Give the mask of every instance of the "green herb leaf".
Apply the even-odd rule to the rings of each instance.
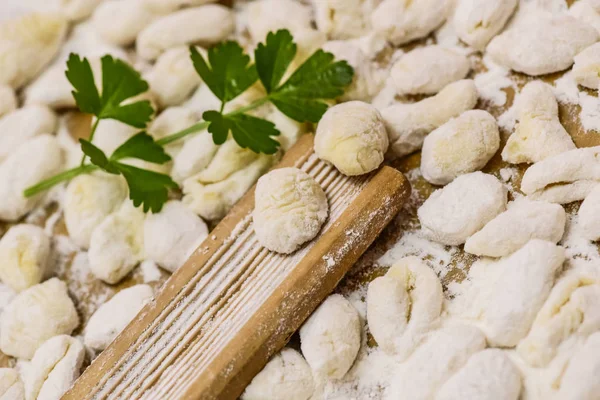
[[[293,37],[288,30],[280,30],[275,33],[271,32],[267,34],[266,44],[259,43],[255,51],[255,62],[258,75],[268,94],[277,89],[286,71],[296,55],[297,47],[293,41]]]
[[[77,54],[71,53],[67,61],[67,65],[66,76],[74,89],[72,93],[80,110],[85,113],[93,114],[98,116],[102,108],[100,96],[95,84],[92,70],[87,58],[81,59]]]
[[[129,188],[129,196],[133,203],[137,207],[143,205],[144,212],[150,210],[155,213],[160,211],[168,199],[168,188],[178,188],[178,185],[167,175],[135,167],[115,161],[114,164],[125,178]]]
[[[227,139],[230,128],[228,123],[222,114],[216,111],[205,111],[202,116],[204,120],[211,124],[207,127],[208,132],[212,134],[214,143],[218,145],[223,144]]]
[[[203,114],[203,119],[210,122],[208,130],[213,136],[213,141],[217,144],[223,144],[227,138],[230,130],[234,139],[241,148],[249,148],[257,153],[274,154],[277,150],[279,146],[279,142],[270,137],[280,135],[280,133],[272,122],[245,114],[223,115],[215,111],[208,111]]]
[[[102,150],[94,145],[90,142],[84,139],[79,139],[83,153],[88,156],[93,164],[99,167],[109,173],[114,174],[119,174],[119,172],[111,163]]]
[[[191,58],[194,66],[197,72],[213,93],[224,103],[233,99],[242,93],[257,81],[258,77],[255,65],[251,63],[250,57],[244,53],[242,48],[237,42],[227,41],[209,49],[207,53],[208,57],[208,63],[195,47],[190,47]]]
[[[125,158],[134,158],[158,164],[163,164],[171,160],[171,158],[165,151],[163,147],[156,143],[152,137],[145,132],[140,132],[129,139],[116,149],[111,156],[111,160],[115,161]]]

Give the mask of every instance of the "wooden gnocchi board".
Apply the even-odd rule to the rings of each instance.
[[[63,398],[67,400],[102,399],[235,399],[274,353],[284,346],[295,331],[325,297],[330,294],[341,279],[401,208],[410,193],[410,185],[401,173],[387,166],[374,173],[359,177],[347,177],[316,157],[313,151],[313,135],[304,135],[284,157],[277,168],[294,166],[303,170],[316,179],[326,192],[329,201],[330,215],[319,236],[290,256],[273,253],[260,246],[253,231],[251,213],[254,206],[254,188],[248,192],[189,259],[161,288],[152,302],[148,304],[119,336],[85,371],[73,387]]]

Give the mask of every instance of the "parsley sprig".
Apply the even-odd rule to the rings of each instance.
[[[260,43],[254,51],[254,64],[238,43],[231,41],[224,42],[208,50],[205,57],[194,47],[190,47],[190,56],[195,69],[208,87],[221,102],[220,109],[206,111],[201,122],[156,141],[144,131],[133,136],[108,156],[92,142],[96,129],[101,119],[114,119],[143,130],[151,120],[154,110],[148,100],[133,101],[136,97],[148,90],[148,85],[136,71],[124,62],[108,55],[101,58],[102,80],[101,93],[97,88],[89,61],[72,53],[67,62],[66,76],[73,87],[73,95],[80,111],[96,116],[88,139],[79,139],[84,155],[80,166],[64,172],[26,189],[23,195],[30,197],[79,175],[101,170],[113,174],[123,175],[129,187],[130,197],[135,206],[142,206],[145,211],[158,212],[167,200],[169,189],[177,188],[176,183],[167,175],[136,167],[123,161],[128,158],[159,164],[171,161],[163,146],[200,131],[207,129],[216,144],[223,144],[230,135],[242,147],[258,153],[273,154],[279,150],[279,142],[275,139],[280,133],[271,121],[251,115],[251,111],[269,102],[287,116],[299,122],[317,123],[329,105],[324,101],[340,97],[353,78],[353,69],[344,61],[335,61],[332,54],[317,49],[298,69],[288,75],[288,70],[296,55],[297,47],[289,30],[268,33],[265,43]],[[229,113],[224,113],[225,106],[259,81],[267,95]],[[84,163],[88,157],[91,164]]]

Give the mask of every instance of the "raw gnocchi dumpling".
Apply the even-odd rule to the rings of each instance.
[[[295,0],[260,0],[247,3],[245,11],[245,16],[247,20],[248,30],[254,43],[264,42],[269,32],[274,32],[280,29],[286,29],[290,31],[295,38],[296,32],[311,28],[312,18],[312,11],[309,6]]]
[[[582,347],[575,351],[568,364],[560,380],[559,389],[557,395],[557,399],[597,400],[600,390],[600,381],[598,377],[600,373],[600,331],[590,336]]]
[[[40,104],[54,109],[67,108],[73,108],[77,105],[71,92],[73,88],[65,76],[65,64],[63,60],[59,60],[48,67],[30,84],[24,89],[25,105],[31,105]],[[95,59],[90,57],[89,60],[94,71]]]
[[[54,336],[71,333],[79,324],[79,318],[73,302],[67,292],[67,285],[56,277],[43,283],[31,287],[20,293],[9,305],[4,311],[0,319],[0,348],[4,354],[19,358],[31,359],[36,351],[45,341]]]
[[[495,217],[506,209],[507,195],[507,190],[501,182],[493,176],[479,172],[475,172],[460,176],[443,188],[435,191],[418,210],[418,215],[422,229],[426,236],[437,242],[448,245],[458,245],[464,243],[467,239]]]
[[[468,45],[478,50],[483,50],[490,40],[501,31],[515,10],[517,4],[517,0],[459,0],[454,11],[453,26],[459,38]]]
[[[92,233],[97,226],[109,215],[115,211],[122,205],[128,194],[127,185],[122,177],[100,172],[76,177],[68,184],[64,196],[63,205],[65,224],[70,237],[75,244],[85,249],[89,248]]]
[[[339,39],[348,39],[362,36],[369,33],[370,23],[369,18],[373,10],[381,0],[312,0],[315,14],[315,21],[318,29],[327,34],[328,38]]]
[[[431,45],[415,49],[402,56],[391,68],[391,76],[396,88],[396,92],[400,95],[415,94],[435,94],[449,84],[464,78],[470,71],[471,65],[467,57],[450,49],[435,45]]]
[[[145,0],[129,0],[125,1],[117,0],[103,0],[94,12],[91,19],[94,29],[99,35],[103,39],[110,43],[120,46],[128,46],[133,44],[138,34],[158,17],[158,13],[154,12],[144,5]]]
[[[147,7],[155,12],[163,14],[165,13],[169,13],[180,8],[190,6],[197,6],[209,3],[217,2],[219,0],[143,0],[143,4]]]
[[[521,390],[521,377],[517,368],[504,352],[498,349],[486,349],[472,355],[464,366],[441,387],[436,396],[435,400],[459,400],[474,399],[497,400],[518,400]]]
[[[28,224],[21,224],[11,227],[0,240],[0,280],[7,285],[11,287],[14,291],[19,292],[39,283],[45,274],[49,263],[50,247],[50,239],[43,229],[37,226]]]
[[[495,118],[485,110],[470,110],[449,121],[429,134],[424,140],[422,151],[421,166],[421,172],[424,178],[431,183],[438,185],[445,185],[461,175],[479,170],[484,167],[497,151],[500,145],[500,135]]]
[[[25,389],[18,372],[12,368],[0,368],[0,399],[5,400],[25,400]]]
[[[315,152],[320,159],[331,163],[342,173],[349,176],[360,175],[370,172],[378,168],[383,161],[389,144],[387,133],[381,115],[374,107],[367,103],[356,101],[352,101],[336,105],[328,109],[318,124],[315,139]]]
[[[369,285],[367,295],[367,320],[370,331],[380,347],[387,353],[397,356],[401,361],[409,356],[429,331],[436,327],[442,310],[443,294],[441,283],[434,271],[416,257],[407,257],[394,264],[383,277],[376,278]]]
[[[1,117],[13,111],[17,108],[17,100],[15,92],[11,87],[5,84],[0,84],[0,117]]]
[[[478,328],[467,325],[450,325],[431,333],[426,342],[417,348],[410,358],[399,367],[388,391],[388,399],[400,399],[423,400],[432,399],[439,388],[457,371],[465,364],[471,355],[482,350],[486,347],[485,337]]]
[[[214,156],[207,167],[194,176],[198,182],[205,184],[213,183],[223,181],[234,173],[242,169],[259,158],[259,155],[250,149],[239,146],[235,140],[231,138],[218,147]]]
[[[84,337],[84,343],[89,348],[100,351],[104,350],[125,328],[144,306],[153,296],[153,290],[149,285],[139,284],[120,291],[109,300],[98,308],[90,318],[85,328]]]
[[[98,124],[94,138],[94,145],[101,149],[107,155],[111,154],[121,145],[137,133],[139,129],[114,119],[103,119],[101,123]]]
[[[290,348],[285,348],[278,354],[273,357],[267,364],[262,371],[257,374],[241,396],[241,400],[279,400],[283,398],[287,400],[306,400],[310,399],[314,391],[314,384],[311,370],[305,359],[296,351]]]
[[[581,0],[576,2],[569,7],[568,13],[575,18],[579,20],[584,23],[593,27],[600,33],[600,14],[589,2],[585,0]]]
[[[0,163],[12,154],[24,143],[30,139],[41,134],[51,134],[55,132],[57,125],[57,117],[51,110],[44,106],[36,105],[30,105],[14,111],[0,118],[0,131],[3,135],[0,135]]]
[[[360,347],[361,337],[361,325],[358,313],[349,301],[339,294],[335,294],[328,297],[316,310],[303,325],[300,330],[301,349],[317,380],[324,379],[341,379],[352,366]]]
[[[207,167],[221,146],[216,145],[213,140],[212,135],[208,131],[203,131],[185,140],[180,150],[173,160],[172,177],[176,182],[180,184],[186,179],[196,174]]]
[[[580,85],[591,89],[598,90],[600,86],[600,76],[598,72],[600,69],[600,43],[596,43],[586,48],[574,57],[574,63],[572,71],[575,81]]]
[[[178,201],[171,201],[166,203],[161,211],[147,216],[144,225],[144,246],[146,256],[171,272],[177,270],[187,259],[208,235],[208,229],[204,221],[182,203]]]
[[[594,188],[585,198],[578,211],[578,223],[583,237],[589,240],[595,241],[600,239],[600,183],[594,187]]]
[[[381,114],[387,129],[390,143],[390,151],[399,158],[420,149],[423,144],[425,136],[451,119],[475,107],[478,97],[478,92],[473,80],[460,80],[446,86],[436,95],[412,104],[399,103],[388,107],[382,110]]]
[[[166,50],[177,46],[190,44],[213,45],[223,40],[234,31],[234,20],[232,12],[224,6],[212,4],[208,4],[200,7],[184,9],[159,18],[142,30],[137,38],[136,47],[139,56],[146,59],[153,60]]]
[[[464,251],[480,256],[497,257],[506,256],[516,251],[532,239],[539,239],[557,243],[561,240],[565,229],[566,219],[566,214],[562,206],[555,204],[539,201],[533,201],[523,198],[510,203],[507,210],[499,215],[489,222],[478,232],[466,240]]]
[[[272,251],[287,254],[294,252],[303,244],[313,239],[319,232],[328,215],[329,210],[327,198],[322,188],[311,176],[296,168],[280,168],[270,172],[259,179],[255,191],[255,207],[253,212],[254,230],[261,245]]]
[[[576,148],[570,136],[559,121],[558,114],[558,104],[550,86],[540,81],[534,81],[527,84],[522,90],[517,102],[518,117],[519,121],[514,133],[510,136],[502,152],[503,161],[514,164],[525,163],[534,163],[557,154]]]
[[[30,13],[19,17],[4,21],[0,26],[0,84],[6,84],[17,90],[36,76],[56,55],[67,31],[67,21],[60,14],[44,13]]]

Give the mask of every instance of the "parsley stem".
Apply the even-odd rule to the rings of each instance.
[[[226,114],[227,116],[231,116],[239,114],[255,109],[264,104],[270,100],[269,96],[265,96],[265,97],[258,99],[243,107],[241,107],[231,112]]]
[[[169,144],[182,138],[190,134],[195,133],[201,131],[205,129],[209,126],[209,123],[205,121],[201,121],[183,130],[173,134],[164,137],[156,142],[158,144],[162,146]]]
[[[70,169],[51,177],[25,189],[23,193],[25,197],[31,197],[41,192],[51,188],[61,182],[70,180],[80,175],[84,174],[89,173],[100,168],[95,165],[89,164]]]
[[[100,120],[101,119],[97,118],[96,119],[92,126],[88,140],[90,142],[92,142],[93,138],[99,122]],[[80,165],[80,167],[83,167],[87,156],[85,155],[87,154],[83,154]]]

